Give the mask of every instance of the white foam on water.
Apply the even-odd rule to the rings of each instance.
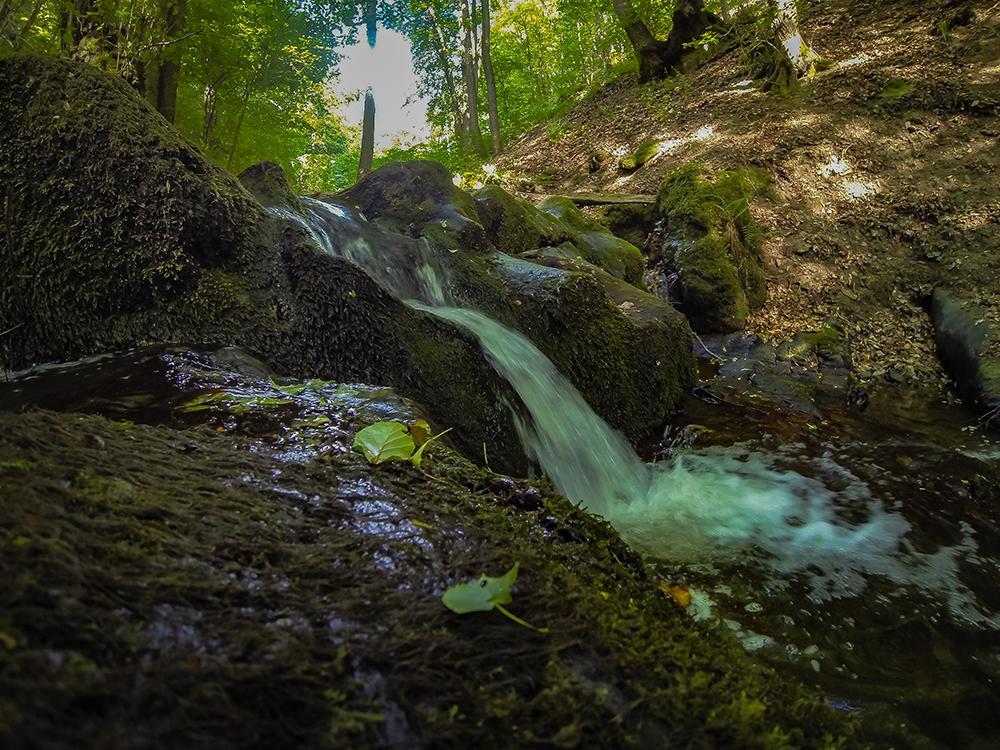
[[[636,549],[672,562],[724,562],[756,560],[779,577],[795,576],[807,582],[813,601],[863,594],[871,576],[882,576],[901,586],[934,591],[946,599],[954,616],[971,623],[1000,625],[1000,620],[981,607],[959,578],[958,562],[973,557],[976,547],[970,527],[959,544],[930,553],[917,552],[906,538],[912,527],[905,517],[872,496],[867,484],[828,457],[813,459],[814,474],[830,478],[835,490],[819,479],[780,468],[781,455],[753,452],[739,446],[707,448],[652,465],[641,461],[624,437],[601,420],[551,362],[525,337],[470,309],[419,307],[475,333],[493,365],[516,389],[531,417],[517,422],[523,444],[562,495],[607,518]]]

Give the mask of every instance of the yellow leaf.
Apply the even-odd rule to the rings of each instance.
[[[691,595],[688,588],[680,584],[673,584],[667,581],[660,581],[659,588],[663,593],[673,599],[677,604],[686,609],[691,605]]]
[[[418,419],[409,426],[409,430],[414,442],[417,447],[421,446],[429,440],[431,436],[431,429],[429,424],[426,420]]]

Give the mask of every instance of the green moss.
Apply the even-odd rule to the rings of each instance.
[[[574,244],[582,258],[605,270],[613,276],[641,288],[643,284],[643,276],[645,268],[645,259],[640,250],[630,243],[603,230],[601,231],[581,232],[576,236]]]
[[[653,158],[658,155],[660,147],[660,143],[657,139],[653,138],[642,141],[637,148],[623,158],[620,163],[621,168],[628,171],[633,171],[641,167]]]
[[[746,295],[738,274],[730,259],[725,242],[714,229],[694,242],[686,242],[677,249],[674,261],[680,270],[683,287],[683,311],[698,328],[719,331],[736,330],[742,327],[749,313],[749,307]]]
[[[554,246],[571,239],[573,232],[557,218],[549,213],[541,211],[527,201],[511,195],[497,185],[487,185],[475,194],[480,216],[491,240],[499,250],[514,255],[545,246]]]
[[[658,206],[675,248],[674,257],[667,259],[679,274],[685,311],[695,327],[702,330],[738,330],[742,327],[749,312],[763,305],[766,299],[766,283],[762,265],[760,232],[749,211],[749,199],[759,195],[774,197],[768,176],[762,170],[747,168],[719,173],[712,178],[702,164],[691,162],[666,175],[659,192]]]
[[[634,442],[641,440],[661,426],[692,382],[693,364],[689,329],[685,319],[668,305],[601,270],[560,253],[547,253],[536,259],[543,269],[533,263],[513,262],[498,266],[512,295],[519,303],[516,327],[533,340],[583,396],[595,411]]]
[[[443,446],[424,464],[432,479],[404,464],[373,468],[347,446],[361,423],[355,399],[337,407],[331,400],[321,449],[303,463],[283,459],[289,426],[303,415],[262,405],[256,419],[238,420],[223,434],[196,425],[182,431],[141,424],[125,435],[100,417],[45,413],[0,416],[0,454],[20,457],[38,467],[29,478],[0,479],[0,575],[0,608],[14,648],[0,647],[0,741],[29,736],[41,745],[110,746],[123,735],[136,745],[209,744],[220,747],[432,746],[462,748],[496,737],[512,749],[581,742],[597,747],[680,746],[820,748],[852,745],[852,724],[800,685],[780,679],[748,658],[730,633],[698,624],[660,593],[640,562],[606,523],[576,508],[544,487],[481,472]],[[452,582],[505,569],[515,559],[522,565],[514,595],[519,613],[551,628],[548,634],[531,633],[492,612],[458,617],[441,606],[440,593]],[[96,501],[71,479],[83,471],[94,477],[127,478],[136,490],[130,498],[110,492]],[[277,419],[275,431],[262,433],[259,426]]]
[[[539,205],[538,209],[555,217],[572,230],[576,232],[607,231],[599,222],[586,217],[570,198],[563,196],[550,196]]]

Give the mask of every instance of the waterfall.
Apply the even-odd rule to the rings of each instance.
[[[702,449],[651,465],[642,461],[625,438],[604,422],[553,364],[529,339],[475,310],[450,306],[443,270],[429,244],[378,231],[350,208],[307,200],[308,218],[287,216],[309,229],[320,248],[355,262],[411,306],[448,321],[476,336],[490,362],[519,395],[529,415],[515,420],[522,444],[560,493],[585,508],[608,519],[633,546],[653,556],[677,562],[757,562],[780,576],[795,575],[807,581],[813,600],[861,595],[870,576],[883,576],[898,583],[947,593],[953,613],[965,620],[983,622],[986,617],[958,576],[957,555],[976,551],[971,538],[932,554],[916,550],[906,538],[911,524],[872,495],[867,484],[828,457],[812,458],[811,475],[837,477],[835,492],[821,480],[782,468],[782,453],[760,453],[739,446]],[[837,508],[864,508],[863,520],[844,520]],[[387,253],[400,257],[401,247],[406,263],[392,262]]]

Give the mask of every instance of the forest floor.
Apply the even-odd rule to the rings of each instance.
[[[752,164],[769,170],[779,195],[776,201],[758,200],[751,210],[766,233],[764,252],[769,285],[768,302],[748,320],[747,330],[775,343],[838,318],[848,333],[855,370],[863,377],[926,385],[946,383],[937,358],[928,307],[930,290],[943,282],[984,307],[990,319],[1000,319],[1000,2],[879,2],[839,1],[808,4],[801,17],[802,36],[832,65],[790,95],[765,94],[751,80],[740,52],[727,53],[694,72],[640,86],[632,73],[591,95],[557,121],[541,124],[509,146],[498,165],[512,187],[528,178],[539,194],[589,190],[654,194],[666,173],[695,159],[721,170]],[[618,161],[650,137],[659,140],[658,154],[634,173],[621,171]]]

